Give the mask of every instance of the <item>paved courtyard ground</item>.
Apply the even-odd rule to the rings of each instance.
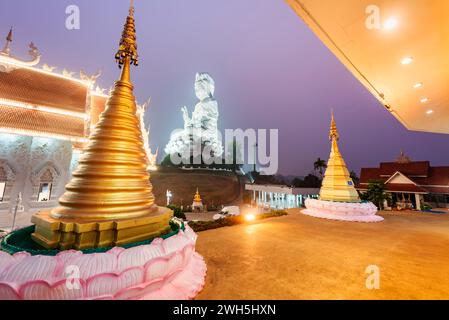
[[[205,288],[197,299],[449,299],[449,214],[439,215],[416,213],[382,213],[387,221],[376,224],[365,224],[328,221],[301,215],[299,209],[289,210],[290,216],[270,219],[252,224],[223,228],[199,233],[197,249],[205,258],[208,268],[208,273]],[[366,288],[366,268],[371,265],[380,267],[380,290],[370,290]]]
[[[213,221],[213,216],[218,213],[216,212],[209,212],[205,213],[185,213],[186,217],[188,221]]]

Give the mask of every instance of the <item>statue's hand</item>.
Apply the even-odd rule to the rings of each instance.
[[[185,106],[181,108],[181,110],[183,114],[184,118],[185,117],[187,116],[188,118],[188,111],[186,106]]]
[[[183,112],[183,118],[186,125],[188,125],[190,122],[191,121],[189,115],[188,110],[186,106],[185,106],[181,108],[182,114]]]

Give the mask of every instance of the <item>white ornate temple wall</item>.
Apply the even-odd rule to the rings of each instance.
[[[64,188],[70,177],[72,167],[76,165],[77,155],[72,158],[72,142],[53,139],[7,134],[0,134],[0,228],[6,228],[11,227],[13,219],[13,211],[18,195],[22,191],[23,211],[17,213],[17,220],[24,224],[31,218],[31,214],[38,211],[56,207],[58,199],[63,192]]]

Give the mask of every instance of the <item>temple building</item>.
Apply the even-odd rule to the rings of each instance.
[[[15,57],[12,53],[11,46],[13,39],[12,29],[8,34],[4,48],[0,53],[0,227],[7,228],[11,226],[13,211],[20,192],[23,199],[23,206],[19,213],[27,222],[32,213],[55,207],[69,179],[91,130],[97,122],[104,109],[108,97],[95,83],[100,74],[89,76],[82,71],[78,80],[73,73],[64,69],[60,74],[54,68],[47,65],[39,66],[41,56],[36,46],[32,42],[29,47],[30,60],[23,60]],[[143,131],[148,134],[144,127]]]
[[[384,182],[386,190],[391,196],[391,201],[388,207],[400,209],[411,209],[422,210],[422,203],[427,203],[434,207],[449,207],[449,166],[437,167],[432,167],[429,161],[412,161],[401,152],[401,155],[397,158],[395,162],[385,162],[380,164],[378,168],[362,168],[361,173],[360,182],[357,188],[360,192],[365,192],[368,188],[370,181],[380,181]]]
[[[297,188],[284,185],[273,185],[251,184],[245,184],[245,190],[252,192],[252,202],[254,205],[268,209],[285,209],[300,208],[304,207],[305,200],[311,198],[318,198],[320,190],[316,188]]]

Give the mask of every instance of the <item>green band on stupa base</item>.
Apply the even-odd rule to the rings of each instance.
[[[17,230],[4,237],[0,245],[0,250],[12,254],[22,252],[26,252],[32,255],[37,255],[54,256],[63,251],[60,250],[47,250],[41,247],[31,239],[31,235],[35,230],[35,225]],[[156,238],[167,239],[178,234],[180,230],[184,231],[185,227],[184,222],[181,227],[177,228],[171,223],[172,231]],[[99,248],[79,250],[85,254],[102,253],[110,250],[114,247],[105,247]],[[144,245],[150,245],[155,238],[122,246],[119,246],[125,249]]]

